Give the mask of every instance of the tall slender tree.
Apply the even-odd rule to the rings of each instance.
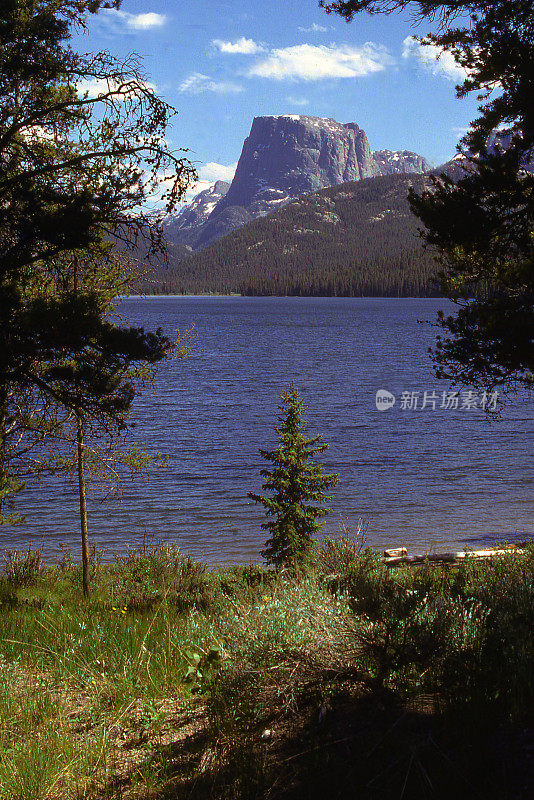
[[[159,331],[146,333],[142,328],[125,328],[114,325],[111,316],[119,285],[124,287],[124,276],[118,260],[108,253],[106,260],[101,253],[96,260],[88,253],[76,253],[73,264],[69,253],[48,262],[48,282],[40,282],[40,303],[37,296],[38,287],[27,310],[26,329],[35,331],[34,316],[42,327],[38,350],[34,345],[27,364],[26,407],[31,399],[31,413],[19,421],[20,431],[16,428],[18,449],[12,447],[11,458],[19,476],[27,478],[42,470],[76,474],[79,494],[84,594],[89,595],[89,577],[86,490],[86,474],[103,476],[111,465],[128,467],[135,463],[145,467],[148,460],[137,451],[119,446],[126,440],[128,415],[139,382],[149,377],[156,364],[177,347]],[[69,318],[52,313],[59,308],[69,309]],[[51,297],[57,302],[51,306]]]
[[[303,418],[305,407],[295,386],[291,384],[287,392],[283,393],[279,407],[278,446],[274,451],[260,450],[261,456],[273,466],[260,472],[265,480],[261,488],[270,494],[264,496],[249,492],[250,498],[264,507],[268,520],[261,526],[271,534],[262,553],[266,561],[278,567],[300,568],[308,561],[314,538],[322,524],[318,520],[330,512],[324,505],[332,498],[327,492],[337,484],[338,475],[324,473],[322,466],[314,460],[316,454],[324,452],[328,447],[320,435],[306,439],[305,432],[306,424]]]
[[[133,398],[133,387],[125,376],[132,364],[160,360],[172,344],[160,334],[118,327],[107,320],[101,293],[90,286],[72,291],[72,268],[81,260],[100,264],[98,281],[103,287],[113,245],[134,248],[141,237],[148,242],[148,254],[162,250],[161,234],[151,224],[143,202],[159,191],[170,212],[196,174],[184,153],[170,150],[163,135],[175,110],[158,97],[144,76],[136,55],[119,61],[107,53],[79,55],[68,44],[72,29],[86,26],[88,17],[106,6],[118,7],[120,2],[107,3],[102,0],[4,0],[0,14],[0,499],[21,487],[17,468],[33,447],[39,448],[77,408],[86,420],[111,420],[118,425]],[[69,273],[70,290],[53,291],[49,265],[60,262]]]

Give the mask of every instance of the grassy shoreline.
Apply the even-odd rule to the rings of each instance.
[[[0,800],[43,800],[51,798],[315,798],[530,797],[534,786],[534,546],[491,560],[452,567],[425,564],[389,570],[377,553],[347,537],[327,541],[315,551],[310,569],[296,575],[250,566],[211,568],[183,557],[171,546],[128,552],[105,564],[92,559],[92,598],[84,601],[80,587],[80,565],[65,557],[55,566],[42,566],[30,553],[7,560],[0,588]]]

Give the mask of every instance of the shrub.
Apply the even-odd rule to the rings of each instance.
[[[368,523],[360,518],[354,533],[347,526],[343,525],[344,535],[325,539],[317,550],[315,560],[320,574],[327,575],[341,575],[350,571],[356,561],[363,551],[364,547]]]
[[[470,717],[473,726],[486,724],[491,718],[518,719],[527,717],[534,707],[534,560],[528,547],[525,555],[510,553],[487,562],[468,561],[453,568],[426,564],[393,570],[372,550],[363,550],[344,571],[326,576],[326,584],[333,593],[346,592],[355,617],[355,629],[362,646],[363,667],[377,686],[387,686],[403,695],[427,692],[439,696],[442,706],[458,714],[457,719]],[[327,561],[326,566],[333,567],[333,560]]]
[[[42,552],[41,546],[36,550],[32,550],[30,545],[26,553],[15,550],[5,550],[5,575],[9,584],[14,587],[21,587],[35,584],[42,568],[41,560]]]
[[[148,608],[165,597],[181,612],[193,607],[205,609],[215,601],[218,589],[216,580],[210,575],[207,566],[188,557],[183,557],[175,545],[171,544],[129,551],[124,555],[115,557],[117,567],[115,573],[112,590],[114,602],[136,609]]]

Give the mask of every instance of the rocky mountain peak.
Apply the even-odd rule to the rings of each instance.
[[[250,134],[245,140],[232,185],[218,210],[231,206],[242,206],[255,216],[266,214],[291,198],[327,187],[376,175],[376,171],[365,133],[354,122],[345,125],[334,120],[302,115],[257,116],[253,122]]]
[[[384,150],[372,153],[365,133],[355,122],[341,123],[333,119],[306,115],[288,114],[255,117],[249,135],[245,140],[231,187],[220,180],[214,187],[199,194],[167,227],[168,238],[173,241],[189,245],[198,250],[258,217],[265,216],[285,206],[290,200],[326,188],[367,178],[398,173],[425,172],[430,166],[425,159],[410,151],[394,152]]]
[[[379,175],[418,173],[428,172],[431,168],[430,162],[425,158],[414,152],[405,150],[401,151],[380,150],[372,152],[373,158]]]
[[[202,191],[171,220],[167,222],[166,227],[169,236],[181,230],[196,228],[206,222],[217,205],[226,194],[230,188],[230,184],[219,179],[214,185]]]

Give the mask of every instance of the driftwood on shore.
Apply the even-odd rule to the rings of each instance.
[[[458,564],[468,559],[483,560],[511,553],[519,554],[525,551],[521,548],[512,546],[508,547],[470,551],[462,551],[442,553],[436,553],[409,555],[406,548],[401,548],[389,549],[384,551],[384,559],[387,566],[392,567],[407,564],[435,563],[440,564]]]

